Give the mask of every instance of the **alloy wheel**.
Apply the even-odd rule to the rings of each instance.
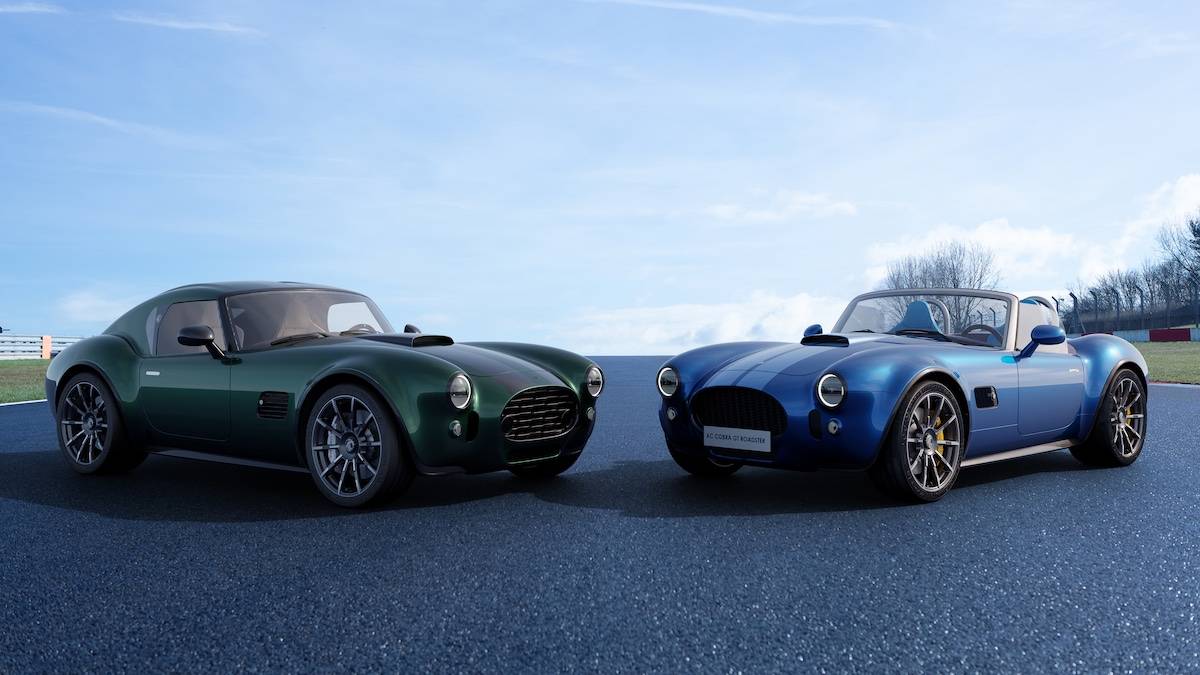
[[[1145,429],[1145,398],[1142,394],[1140,386],[1134,378],[1128,377],[1119,382],[1110,395],[1112,406],[1109,422],[1111,426],[1113,444],[1120,457],[1127,458],[1135,456],[1142,446]]]
[[[318,477],[331,492],[341,497],[355,497],[364,493],[376,479],[380,470],[383,442],[378,422],[373,412],[367,404],[355,396],[341,395],[330,399],[318,412],[310,441],[310,455]]]
[[[906,439],[907,461],[910,473],[922,490],[929,492],[937,492],[945,487],[953,478],[959,463],[962,435],[961,423],[955,411],[954,404],[944,395],[935,391],[925,394],[913,408],[909,416]]]
[[[74,461],[85,466],[97,461],[104,450],[109,433],[108,407],[99,389],[90,382],[84,381],[78,383],[67,392],[64,398],[64,406],[59,428],[64,444]]]

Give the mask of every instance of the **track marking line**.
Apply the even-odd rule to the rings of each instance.
[[[0,407],[4,407],[37,403],[43,403],[47,401],[46,399],[39,399],[37,400],[31,400],[14,402],[6,403],[0,403]]]

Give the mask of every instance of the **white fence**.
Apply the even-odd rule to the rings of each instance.
[[[83,339],[78,337],[17,335],[2,333],[0,337],[0,359],[8,360],[17,359],[40,359],[49,358],[69,345]]]

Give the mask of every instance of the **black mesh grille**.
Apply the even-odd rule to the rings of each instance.
[[[533,441],[554,438],[568,433],[575,426],[578,416],[578,401],[571,390],[561,387],[548,386],[529,389],[519,393],[511,399],[502,411],[501,427],[506,439],[514,441]]]
[[[691,403],[694,416],[700,425],[769,431],[774,435],[780,435],[785,431],[787,424],[787,416],[781,404],[769,395],[757,390],[738,387],[713,387],[699,391],[692,399]]]

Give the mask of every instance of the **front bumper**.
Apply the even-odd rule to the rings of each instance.
[[[870,414],[882,404],[871,391],[851,393],[837,410],[831,411],[815,405],[810,396],[792,392],[791,396],[775,395],[787,413],[787,425],[783,432],[772,437],[769,452],[747,451],[705,446],[703,428],[693,415],[689,403],[678,395],[662,401],[659,412],[659,419],[667,445],[672,451],[749,465],[799,470],[840,469],[865,469],[875,461],[886,426],[876,421],[877,415]],[[840,427],[836,434],[830,432],[830,423],[835,419]],[[674,408],[674,420],[668,413]]]
[[[485,402],[467,411],[448,411],[443,400],[438,400],[422,415],[416,429],[409,428],[410,444],[419,473],[430,475],[461,473],[483,473],[518,466],[529,466],[582,452],[594,429],[597,415],[596,400],[585,394],[579,397],[579,413],[573,427],[563,435],[548,440],[513,441],[506,438],[502,428],[501,412],[511,395],[497,396],[497,392],[480,391],[479,400]],[[463,435],[455,437],[450,431],[454,421],[461,425]]]

